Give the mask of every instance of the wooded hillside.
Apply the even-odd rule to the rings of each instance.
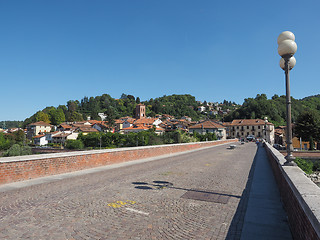
[[[220,111],[228,109],[229,114],[221,116],[221,115],[214,116],[209,114],[208,107],[206,101],[201,105],[206,106],[206,111],[201,113],[197,109],[200,103],[196,101],[195,97],[189,94],[181,95],[175,95],[165,96],[140,102],[140,98],[132,95],[123,94],[119,99],[114,99],[108,93],[101,96],[91,97],[85,97],[79,101],[75,100],[68,101],[66,105],[60,105],[57,107],[48,107],[36,113],[24,121],[23,126],[36,121],[44,121],[52,124],[57,125],[65,121],[73,122],[86,120],[88,116],[96,120],[101,120],[98,113],[104,113],[107,117],[107,122],[121,117],[128,116],[134,117],[135,113],[135,106],[140,103],[146,104],[146,115],[152,117],[159,114],[168,114],[178,118],[185,116],[190,116],[194,121],[207,118],[217,118],[226,121],[231,121],[234,119],[251,119],[268,117],[269,121],[273,122],[276,126],[281,125],[285,125],[286,111],[286,100],[285,96],[281,96],[275,95],[269,100],[265,94],[259,94],[254,98],[246,98],[241,106],[225,100],[219,104]],[[320,112],[320,95],[314,95],[299,100],[292,98],[292,118],[294,122],[302,112],[311,109]]]

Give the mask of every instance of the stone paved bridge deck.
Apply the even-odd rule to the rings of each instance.
[[[273,199],[264,207],[254,205],[257,199],[263,199],[269,188],[274,189],[268,179],[272,179],[272,173],[261,170],[266,167],[265,154],[262,147],[258,152],[255,144],[250,143],[243,145],[239,145],[234,149],[226,149],[226,145],[213,147],[181,154],[170,157],[148,160],[138,164],[128,163],[103,167],[93,170],[89,170],[0,186],[0,239],[117,239],[121,240],[130,239],[238,239],[264,239],[256,237],[258,233],[252,232],[254,221],[267,239],[290,239],[291,237],[277,192],[272,190]],[[282,227],[282,232],[274,234],[271,238],[262,232],[269,228],[268,222],[274,222],[274,218]],[[254,214],[258,206],[261,214]],[[266,219],[261,217],[264,213],[269,214]],[[278,205],[275,213],[272,209],[274,205]],[[251,185],[254,192],[249,192]]]

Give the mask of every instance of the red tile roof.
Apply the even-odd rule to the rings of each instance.
[[[125,120],[117,119],[115,120],[115,124],[121,124],[125,122]]]
[[[93,125],[97,123],[101,123],[104,121],[93,120],[89,120],[87,121]]]
[[[70,129],[73,127],[67,124],[61,123],[60,126],[65,129]]]
[[[156,127],[155,131],[165,131],[165,129],[161,127],[157,126],[159,127]]]
[[[127,128],[120,129],[123,130],[148,130],[151,128],[146,126],[140,125],[136,126],[132,126]]]
[[[52,138],[66,137],[72,134],[70,133],[61,133],[63,132],[60,133],[56,135],[52,136]]]
[[[137,119],[134,123],[138,125],[139,124],[151,125],[158,119],[156,118],[145,118],[141,119]]]
[[[32,137],[35,139],[40,138],[46,136],[43,134],[39,135]]]
[[[90,127],[83,126],[76,128],[81,132],[98,132],[98,130],[94,128]]]
[[[189,127],[189,129],[214,129],[225,128],[224,126],[218,123],[212,121],[206,120],[208,121],[201,122],[199,123]]]
[[[29,126],[51,126],[51,125],[45,122],[42,121],[38,121],[40,122],[37,122],[29,124]]]
[[[265,121],[261,119],[236,119],[231,122],[230,126],[247,126],[264,125],[265,123]],[[271,125],[273,124],[269,122],[266,124]]]

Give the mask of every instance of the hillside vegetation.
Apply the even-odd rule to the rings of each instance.
[[[52,124],[57,125],[65,121],[73,122],[86,120],[88,116],[96,120],[102,120],[97,113],[104,113],[108,116],[106,120],[111,122],[115,119],[127,116],[134,117],[135,113],[135,108],[137,104],[142,103],[146,105],[146,115],[152,117],[159,114],[168,114],[178,118],[185,116],[189,116],[195,121],[207,118],[217,118],[217,120],[228,121],[235,119],[247,119],[262,118],[266,117],[277,126],[281,125],[285,125],[286,113],[286,100],[285,96],[281,96],[275,95],[269,100],[265,94],[259,94],[254,98],[246,98],[241,106],[224,100],[219,106],[223,112],[223,110],[229,109],[229,114],[225,115],[210,115],[205,101],[202,105],[206,106],[206,113],[197,111],[197,108],[200,104],[196,100],[194,96],[188,94],[182,95],[173,95],[156,98],[141,102],[139,97],[135,97],[131,95],[122,94],[121,99],[114,99],[108,93],[101,96],[91,97],[85,97],[79,101],[73,100],[68,101],[66,105],[60,105],[57,107],[47,107],[28,118],[21,125],[21,122],[16,122],[24,127],[28,124],[37,121],[44,121]],[[294,123],[298,117],[303,111],[313,110],[320,113],[320,95],[314,95],[299,100],[292,98],[292,117]]]
[[[232,112],[228,115],[224,117],[224,121],[231,121],[234,119],[251,119],[268,117],[269,121],[273,122],[277,126],[281,125],[285,125],[286,120],[286,98],[283,94],[283,96],[274,95],[271,99],[267,99],[267,96],[264,94],[259,94],[254,98],[249,98],[245,99],[241,107]],[[304,113],[303,112],[312,110],[320,113],[320,95],[315,95],[298,100],[291,97],[292,103],[292,121],[295,122],[300,114]]]

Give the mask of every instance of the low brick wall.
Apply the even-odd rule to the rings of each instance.
[[[320,151],[294,151],[293,154],[294,157],[297,157],[311,159],[320,159]],[[287,152],[284,150],[279,151],[285,156],[287,155]]]
[[[231,140],[223,140],[207,142],[203,142],[180,144],[163,145],[139,147],[112,149],[71,152],[67,153],[61,153],[12,157],[0,158],[0,184],[15,182],[47,176],[91,168],[123,162],[152,157],[202,148],[212,146],[236,142],[239,140],[233,139]]]
[[[290,226],[294,239],[304,239],[315,240],[320,239],[320,188],[309,179],[299,167],[295,166],[283,166],[286,160],[282,154],[270,145],[266,143],[265,146],[275,177],[278,185],[283,203],[288,216]]]

